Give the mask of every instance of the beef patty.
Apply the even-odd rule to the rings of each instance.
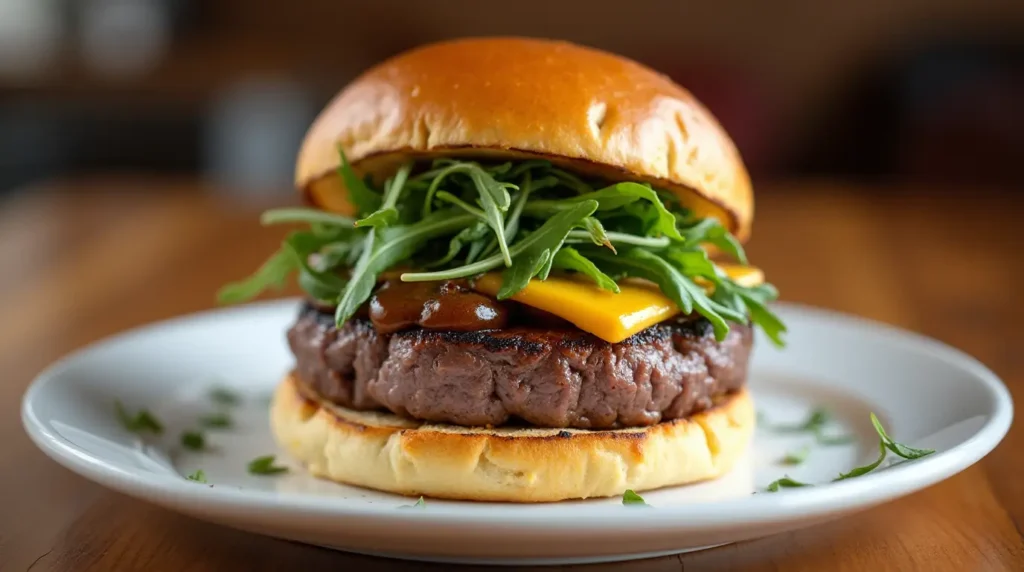
[[[306,305],[286,336],[296,360],[296,374],[304,392],[351,409],[381,409],[419,420],[468,426],[496,426],[521,421],[539,427],[602,429],[652,425],[661,421],[684,417],[711,407],[713,397],[740,389],[745,382],[753,332],[749,326],[733,324],[726,339],[718,343],[707,320],[682,318],[655,325],[621,342],[612,344],[577,329],[546,329],[523,327],[467,332],[412,329],[385,335],[376,331],[369,321],[354,319],[337,329],[332,314]]]

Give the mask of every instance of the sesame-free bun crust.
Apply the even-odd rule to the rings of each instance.
[[[277,442],[315,476],[339,482],[403,495],[478,501],[548,502],[579,498],[621,496],[626,489],[641,491],[717,478],[727,472],[746,449],[756,422],[753,404],[748,392],[734,394],[711,409],[691,417],[644,428],[602,431],[544,429],[476,428],[424,424],[380,412],[359,412],[312,400],[299,393],[294,379],[289,375],[276,389],[271,408],[271,430]]]
[[[336,175],[341,147],[357,172],[380,177],[407,159],[458,156],[498,159],[544,158],[562,166],[613,180],[645,181],[674,193],[698,215],[719,217],[741,241],[749,236],[753,213],[753,197],[748,174],[734,145],[712,114],[686,90],[644,65],[610,53],[559,41],[505,37],[460,39],[427,45],[398,55],[371,68],[342,90],[324,109],[308,131],[297,160],[295,183],[316,206],[352,215],[343,184]]]

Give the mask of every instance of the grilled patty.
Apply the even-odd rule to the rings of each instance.
[[[296,373],[303,390],[311,396],[353,409],[382,410],[424,421],[469,426],[497,426],[512,423],[558,428],[604,429],[652,425],[661,421],[685,417],[710,407],[714,397],[739,389],[745,384],[753,333],[749,326],[733,325],[725,341],[716,342],[710,323],[703,319],[682,318],[655,325],[615,345],[579,330],[523,327],[467,332],[412,329],[385,335],[376,331],[368,320],[351,320],[340,328],[335,327],[333,314],[306,305],[286,336],[296,359]]]

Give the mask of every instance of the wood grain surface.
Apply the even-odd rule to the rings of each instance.
[[[118,178],[81,180],[32,188],[0,202],[0,494],[0,570],[180,571],[185,570],[443,570],[449,567],[361,557],[246,534],[185,517],[103,489],[59,467],[31,445],[22,428],[18,407],[25,387],[42,367],[69,351],[110,334],[156,320],[212,307],[215,288],[252,270],[277,244],[281,230],[259,228],[256,218],[260,205],[242,205],[223,194],[187,181]],[[822,182],[760,186],[751,257],[780,289],[785,299],[849,312],[924,333],[972,353],[1004,379],[1019,404],[1024,397],[1023,297],[1022,195],[984,191],[862,187]],[[1016,423],[1003,443],[983,461],[947,481],[893,503],[814,528],[681,556],[616,564],[585,566],[580,570],[1024,570],[1024,430]]]

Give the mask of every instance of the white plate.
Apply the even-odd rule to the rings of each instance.
[[[778,459],[814,439],[807,435],[782,435],[760,428],[749,453],[731,473],[718,481],[645,493],[649,507],[623,506],[618,498],[538,505],[427,501],[425,509],[399,510],[412,499],[315,480],[285,458],[293,471],[279,476],[251,476],[245,471],[249,459],[276,451],[267,426],[266,411],[270,390],[292,362],[282,334],[298,308],[294,299],[219,310],[158,323],[102,341],[61,360],[35,379],[23,400],[23,423],[34,442],[58,463],[105,486],[195,517],[258,533],[362,553],[447,562],[508,563],[577,563],[628,559],[675,553],[782,532],[832,519],[897,498],[956,474],[990,452],[1006,433],[1013,417],[1010,395],[997,377],[975,360],[951,348],[913,334],[834,313],[780,304],[777,309],[790,326],[789,348],[778,352],[759,338],[750,381],[759,409],[775,422],[800,421],[814,406],[825,405],[837,417],[831,431],[855,435],[854,444],[815,448],[800,466],[783,466]],[[182,453],[178,434],[213,408],[207,394],[212,385],[235,387],[246,398],[234,413],[238,427],[207,435],[216,452]],[[879,441],[868,420],[874,410],[897,441],[938,451],[920,460],[890,465],[862,477],[828,484],[837,474],[876,458]],[[162,438],[142,440],[124,430],[114,415],[115,398],[131,409],[147,407],[167,426]],[[821,485],[764,494],[764,486],[785,474]],[[197,484],[182,477],[201,467],[212,485]]]

